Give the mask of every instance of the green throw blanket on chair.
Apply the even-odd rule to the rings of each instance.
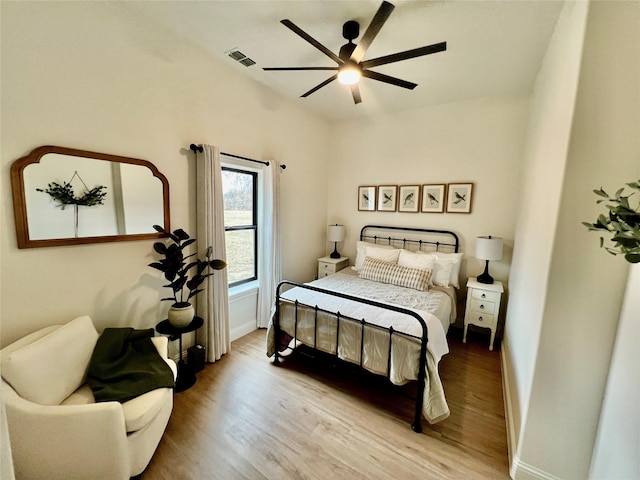
[[[175,384],[172,370],[169,366],[161,357],[151,340],[154,335],[153,329],[139,330],[131,328],[106,328],[98,339],[90,361],[87,377],[87,382],[93,392],[96,402],[116,401],[123,402],[155,389],[164,387],[173,388]]]

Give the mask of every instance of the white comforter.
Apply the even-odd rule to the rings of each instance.
[[[418,313],[425,321],[428,327],[427,366],[423,407],[423,414],[430,423],[435,423],[449,417],[449,411],[437,369],[438,361],[449,351],[443,326],[448,324],[452,301],[444,292],[432,291],[427,293],[361,279],[349,273],[338,273],[310,283],[314,286],[404,307]],[[387,328],[392,325],[394,330],[421,337],[422,329],[418,321],[412,316],[301,288],[294,288],[281,295],[285,298],[333,312],[339,312],[343,316],[359,319]],[[297,328],[294,319],[294,304],[282,303],[280,311],[280,328],[301,342],[332,354],[336,353],[336,316],[318,311],[317,327],[314,328],[316,314],[313,309],[299,308]],[[420,341],[400,335],[393,335],[389,376],[392,382],[399,385],[418,378]],[[387,375],[389,344],[389,332],[365,327],[362,366],[368,370],[381,375]],[[361,324],[341,319],[337,352],[338,358],[355,363],[360,363],[361,341]],[[274,330],[271,320],[267,334],[267,356],[272,356],[275,352]]]

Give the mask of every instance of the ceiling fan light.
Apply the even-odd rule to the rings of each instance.
[[[353,65],[349,65],[341,68],[338,74],[338,80],[341,84],[346,85],[352,85],[358,83],[361,77],[361,70],[357,67]]]

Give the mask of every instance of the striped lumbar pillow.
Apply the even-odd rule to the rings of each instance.
[[[362,268],[359,273],[360,278],[366,279],[382,283],[386,283],[427,292],[432,271],[429,269],[420,269],[400,266],[395,263],[386,262],[369,257],[366,257]]]

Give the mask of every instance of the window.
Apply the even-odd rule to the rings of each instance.
[[[258,246],[258,211],[257,198],[258,188],[257,173],[252,171],[228,167],[222,167],[225,236],[226,244],[228,283],[230,287],[252,281],[257,279]]]

